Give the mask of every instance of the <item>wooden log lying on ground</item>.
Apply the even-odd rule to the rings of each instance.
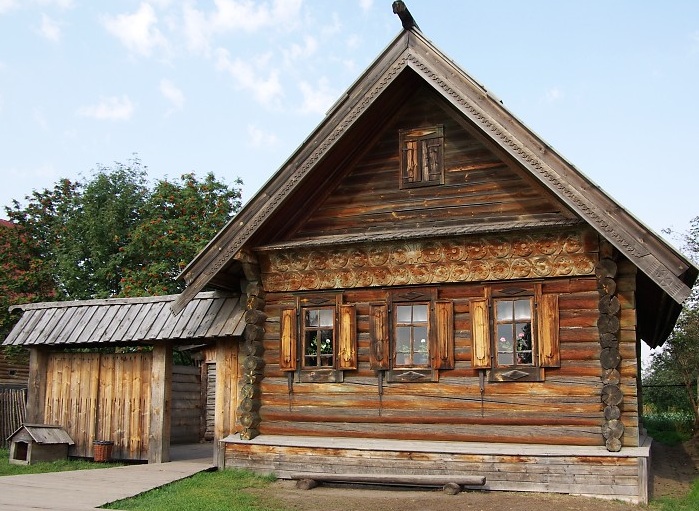
[[[323,482],[336,482],[362,484],[369,484],[403,486],[441,486],[453,492],[455,485],[462,486],[483,486],[486,481],[485,476],[456,476],[447,474],[441,475],[383,474],[346,473],[342,474],[324,473],[301,473],[297,474],[291,474],[290,479],[307,481],[302,484],[307,487],[308,481]]]

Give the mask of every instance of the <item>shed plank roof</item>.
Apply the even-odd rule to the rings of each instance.
[[[215,293],[199,293],[189,305],[187,313],[174,316],[169,305],[176,299],[176,295],[142,298],[93,300],[65,302],[47,302],[15,306],[10,310],[21,310],[25,313],[4,341],[4,345],[79,345],[147,343],[156,340],[188,340],[223,337],[242,334],[244,328],[243,309],[238,295]]]

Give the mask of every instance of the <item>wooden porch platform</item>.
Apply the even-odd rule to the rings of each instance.
[[[273,473],[281,479],[297,478],[301,475],[317,473],[341,474],[352,473],[414,475],[484,476],[487,480],[483,486],[465,487],[470,489],[564,493],[644,503],[648,501],[649,458],[652,438],[644,437],[641,447],[625,448],[618,452],[609,452],[604,446],[572,446],[533,444],[494,444],[467,442],[423,441],[333,437],[262,435],[250,440],[242,440],[237,434],[221,439],[218,455],[218,467],[247,468],[259,473]]]

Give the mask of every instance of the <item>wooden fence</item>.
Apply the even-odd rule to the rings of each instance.
[[[7,387],[0,387],[0,446],[7,447],[7,438],[19,428],[24,423],[26,412],[27,388],[11,387]]]

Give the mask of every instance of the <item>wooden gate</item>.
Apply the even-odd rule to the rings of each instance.
[[[6,439],[16,431],[25,422],[27,389],[8,386],[0,386],[0,447],[7,447]]]
[[[46,423],[62,425],[76,444],[70,450],[70,456],[93,457],[93,441],[106,440],[114,442],[112,456],[117,459],[148,460],[148,444],[150,421],[150,394],[152,358],[151,353],[108,354],[92,353],[53,353],[49,355],[44,415]]]

